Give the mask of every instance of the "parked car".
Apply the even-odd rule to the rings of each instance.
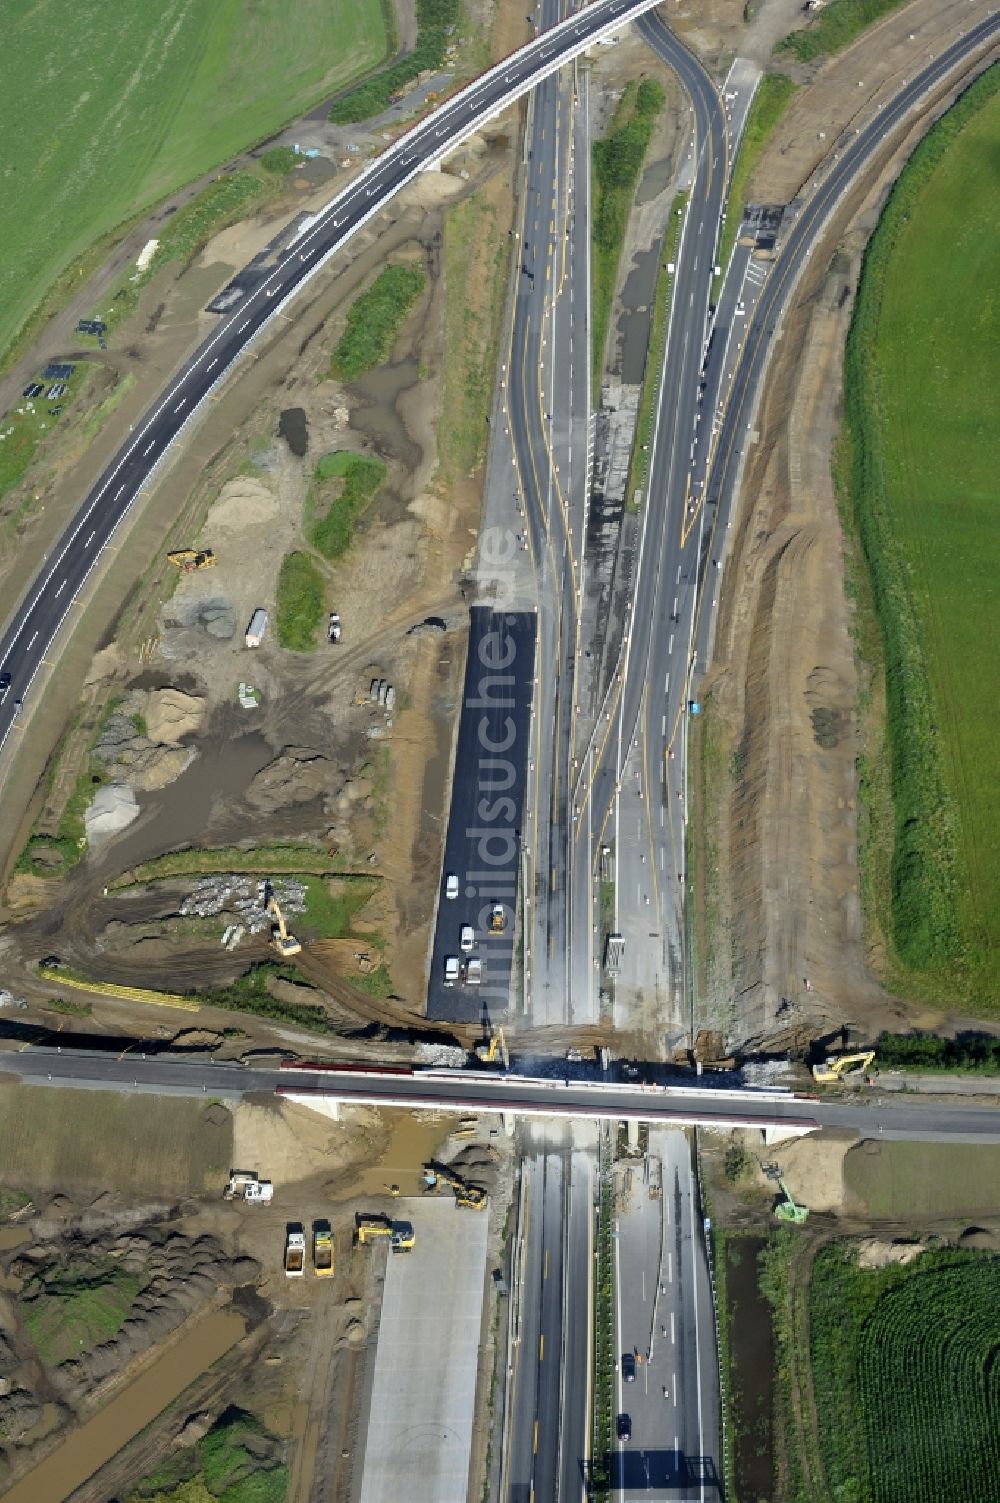
[[[443,985],[446,987],[453,987],[457,982],[459,974],[459,961],[457,957],[451,956],[445,958],[444,965],[444,976]]]
[[[459,889],[459,881],[456,874],[451,873],[446,876],[445,897],[452,901],[458,897]]]
[[[467,923],[461,926],[460,937],[460,948],[463,953],[468,954],[474,949],[475,943],[475,933],[473,927]]]

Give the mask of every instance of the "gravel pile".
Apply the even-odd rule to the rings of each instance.
[[[222,873],[199,878],[180,906],[180,915],[210,918],[224,912],[233,915],[252,935],[270,929],[273,921],[266,911],[268,882],[258,878]],[[305,910],[307,889],[304,883],[294,878],[281,878],[270,884],[285,915],[301,914]]]

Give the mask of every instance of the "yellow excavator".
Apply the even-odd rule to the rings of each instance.
[[[200,550],[182,549],[169,552],[167,556],[168,561],[183,572],[192,572],[203,569],[214,567],[217,562],[213,549]]]
[[[498,1060],[501,1068],[505,1070],[509,1069],[509,1056],[502,1027],[490,1031],[487,1041],[476,1045],[475,1052],[477,1060],[485,1064],[495,1064]]]
[[[440,1183],[448,1186],[453,1190],[456,1207],[483,1210],[488,1202],[487,1192],[479,1186],[470,1183],[461,1176],[435,1161],[431,1161],[424,1168],[424,1181],[427,1189],[432,1190]]]
[[[823,1084],[837,1083],[845,1076],[868,1072],[875,1060],[875,1050],[864,1050],[856,1053],[830,1056],[821,1064],[813,1065],[812,1072],[815,1082]]]
[[[393,1221],[383,1215],[358,1213],[355,1218],[355,1228],[354,1239],[355,1245],[362,1245],[381,1239],[389,1239],[392,1253],[403,1253],[411,1251],[415,1243],[415,1233],[411,1223],[404,1221]]]
[[[301,952],[302,944],[288,931],[283,914],[273,889],[269,894],[265,912],[276,920],[272,930],[271,941],[272,946],[282,958],[289,958]]]

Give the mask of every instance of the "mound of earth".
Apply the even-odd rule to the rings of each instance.
[[[16,1444],[22,1440],[27,1433],[40,1423],[43,1417],[43,1407],[28,1389],[17,1387],[0,1397],[0,1440],[8,1444]]]
[[[99,789],[84,816],[86,836],[89,843],[96,846],[122,831],[138,816],[139,810],[134,791],[127,783],[113,782],[105,785]]]
[[[858,1245],[857,1261],[860,1269],[875,1269],[897,1264],[904,1266],[916,1260],[924,1250],[923,1243],[897,1240],[887,1241],[873,1237],[862,1239]]]
[[[997,1246],[997,1238],[990,1230],[977,1226],[970,1226],[963,1231],[959,1238],[959,1245],[963,1248],[968,1248],[988,1250],[995,1250]]]
[[[246,527],[270,522],[278,514],[278,501],[268,486],[258,479],[250,477],[236,477],[223,487],[218,500],[212,508],[206,525],[211,532],[226,531],[242,533]]]
[[[246,801],[253,807],[265,811],[288,805],[308,802],[329,792],[332,785],[339,777],[338,769],[326,758],[312,751],[298,748],[286,748],[280,755],[262,769],[252,780],[245,794]]]
[[[207,708],[205,699],[171,687],[149,692],[146,703],[145,716],[147,734],[151,741],[164,745],[175,746],[186,736],[194,734],[201,728]]]

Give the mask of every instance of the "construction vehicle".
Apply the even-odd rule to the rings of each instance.
[[[304,1277],[306,1251],[306,1242],[304,1230],[300,1224],[292,1224],[287,1228],[284,1258],[284,1269],[286,1277]]]
[[[250,1203],[269,1203],[273,1198],[273,1183],[268,1180],[260,1180],[256,1171],[244,1171],[232,1170],[223,1197],[228,1200],[240,1198]]]
[[[489,922],[489,934],[494,935],[501,935],[506,931],[507,923],[507,911],[502,903],[497,902],[492,905]]]
[[[838,1083],[844,1076],[868,1072],[875,1059],[875,1050],[867,1050],[849,1054],[829,1056],[822,1064],[812,1066],[813,1079],[819,1084]]]
[[[276,920],[272,931],[271,944],[282,958],[289,958],[301,952],[302,947],[300,943],[288,930],[275,893],[270,890],[265,911]]]
[[[209,549],[199,551],[191,549],[182,549],[168,552],[167,557],[168,561],[183,572],[192,572],[208,568],[214,567],[217,561],[213,550]]]
[[[332,1277],[334,1270],[334,1247],[331,1227],[329,1221],[314,1221],[313,1230],[313,1264],[316,1275],[320,1277]]]
[[[499,1027],[491,1032],[487,1041],[476,1046],[475,1053],[477,1060],[485,1064],[494,1064],[499,1059],[500,1067],[505,1070],[509,1069],[509,1057],[503,1029]]]
[[[449,1186],[454,1192],[456,1207],[483,1210],[488,1202],[487,1192],[479,1186],[469,1183],[460,1175],[445,1166],[433,1161],[424,1166],[424,1179],[425,1187],[430,1190],[436,1189],[439,1183]]]
[[[328,641],[334,644],[341,642],[342,632],[342,627],[340,615],[336,613],[330,613],[328,624]]]
[[[387,1239],[394,1254],[410,1252],[415,1244],[415,1234],[411,1223],[403,1221],[393,1221],[381,1214],[358,1214],[355,1219],[356,1223],[354,1237],[355,1245],[364,1245],[372,1241]]]
[[[783,1222],[799,1225],[804,1224],[808,1218],[809,1212],[808,1208],[795,1202],[784,1180],[779,1177],[778,1184],[784,1196],[784,1200],[775,1206],[774,1211],[775,1218]]]

